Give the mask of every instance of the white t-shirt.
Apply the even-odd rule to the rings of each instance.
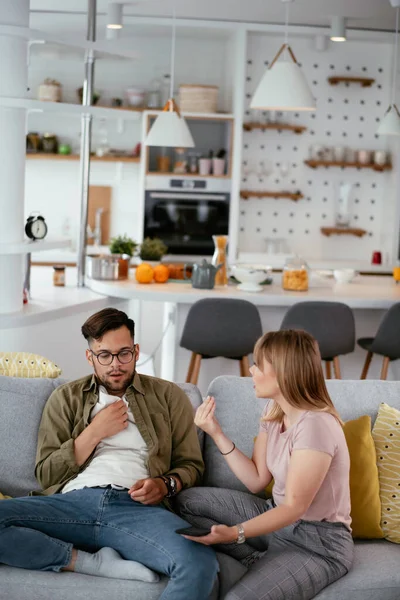
[[[136,425],[131,411],[125,397],[122,397],[124,402],[128,408],[128,427],[122,431],[110,437],[103,439],[97,446],[92,460],[85,470],[80,473],[63,487],[62,493],[86,487],[91,487],[111,485],[129,489],[137,480],[150,477],[147,466],[148,454],[147,446]],[[90,421],[104,408],[121,399],[108,394],[103,386],[99,387],[99,400],[90,413]]]

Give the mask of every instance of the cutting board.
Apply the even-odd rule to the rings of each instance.
[[[88,223],[92,231],[94,233],[96,210],[102,208],[103,212],[101,216],[101,244],[106,246],[109,242],[110,228],[110,214],[111,204],[112,188],[109,186],[89,186],[88,215]],[[94,242],[92,238],[87,238],[87,245],[93,245]]]

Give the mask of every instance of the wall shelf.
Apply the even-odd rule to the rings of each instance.
[[[64,238],[58,238],[60,239],[30,240],[26,240],[19,243],[0,243],[0,255],[21,254],[26,254],[34,252],[57,249],[60,248],[69,248],[72,240]]]
[[[353,235],[357,237],[363,237],[368,231],[358,228],[349,228],[327,227],[322,227],[320,230],[322,234],[328,237],[331,235]]]
[[[336,85],[341,82],[346,83],[359,83],[363,87],[370,87],[376,80],[372,78],[358,77],[336,76],[328,77],[328,82],[332,85]]]
[[[170,178],[179,179],[183,178],[198,179],[229,179],[232,177],[228,174],[220,175],[214,175],[210,174],[206,175],[200,175],[197,173],[183,173],[163,172],[147,171],[145,176],[162,176]]]
[[[240,197],[245,200],[249,199],[250,197],[263,198],[287,198],[293,201],[297,201],[305,196],[301,192],[297,192],[293,193],[288,191],[259,191],[241,190]]]
[[[9,108],[17,108],[24,109],[35,112],[49,112],[61,114],[67,114],[79,116],[83,114],[90,114],[94,117],[112,119],[117,119],[138,120],[143,112],[143,108],[139,110],[128,107],[119,107],[85,106],[78,104],[58,102],[42,101],[26,98],[20,98],[0,97],[0,105]]]
[[[384,171],[392,169],[392,164],[390,163],[384,165],[380,165],[372,163],[367,164],[356,162],[344,162],[334,161],[312,160],[304,160],[305,164],[314,169],[318,167],[334,167],[349,168],[366,169],[364,168],[372,169],[376,171]]]
[[[77,155],[71,154],[68,155],[39,152],[39,153],[26,153],[26,159],[31,160],[45,160],[68,161],[79,161],[81,156]],[[135,163],[140,163],[140,157],[122,156],[105,156],[99,157],[95,155],[91,155],[90,160],[97,162],[112,162]]]
[[[269,129],[282,130],[287,130],[292,131],[297,134],[300,134],[307,129],[305,126],[299,125],[294,125],[286,123],[268,123],[252,122],[248,122],[243,124],[243,129],[246,131],[250,131],[254,129],[258,129],[265,130]]]

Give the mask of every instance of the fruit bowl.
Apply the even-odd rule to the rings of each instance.
[[[260,284],[264,282],[270,282],[267,280],[271,280],[272,270],[270,266],[263,265],[241,264],[236,264],[231,267],[232,274],[239,283],[238,288],[243,291],[256,292],[262,291],[262,287]]]

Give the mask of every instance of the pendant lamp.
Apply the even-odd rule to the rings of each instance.
[[[285,41],[272,61],[262,78],[254,94],[249,107],[253,109],[272,110],[295,111],[314,111],[316,108],[316,103],[303,73],[288,42],[288,23],[289,3],[293,0],[282,0],[286,5]],[[283,52],[285,60],[277,61]]]
[[[176,30],[175,13],[175,1],[174,3],[171,54],[170,97],[163,109],[153,124],[145,140],[145,145],[149,146],[168,147],[176,147],[187,148],[194,147],[194,141],[188,126],[184,118],[180,113],[178,106],[173,98],[174,80]]]
[[[400,135],[400,115],[399,110],[395,103],[395,102],[397,71],[398,47],[399,12],[400,10],[400,1],[397,1],[395,5],[392,0],[391,1],[392,4],[397,6],[396,11],[396,24],[395,41],[393,65],[392,86],[392,94],[391,103],[388,108],[378,127],[377,132],[380,135]]]

